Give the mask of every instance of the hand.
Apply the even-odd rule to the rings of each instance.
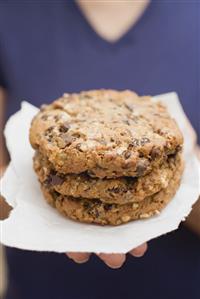
[[[101,253],[97,255],[105,264],[111,268],[116,269],[121,267],[124,263],[126,259],[126,254],[107,254]],[[84,263],[88,261],[90,257],[91,253],[81,253],[67,252],[66,255],[75,262],[78,263]],[[135,257],[139,257],[143,256],[147,249],[147,243],[145,243],[130,251],[129,254],[130,254]]]
[[[6,171],[7,165],[3,165],[1,166],[0,167],[0,178],[3,177],[4,172]]]
[[[8,218],[9,214],[12,209],[1,195],[0,196],[0,220],[4,220],[4,219]],[[0,166],[0,180],[3,175],[5,171],[7,166]]]

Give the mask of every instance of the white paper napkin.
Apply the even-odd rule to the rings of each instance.
[[[43,197],[35,174],[32,167],[32,161],[33,151],[29,143],[28,134],[31,121],[33,116],[37,113],[38,109],[26,102],[23,102],[21,110],[12,116],[7,123],[5,130],[6,141],[11,157],[11,162],[1,182],[2,195],[6,198],[7,202],[14,208],[11,213],[8,219],[1,221],[1,242],[8,246],[31,250],[63,252],[70,251],[86,252],[125,253],[144,242],[176,229],[181,221],[188,215],[199,194],[199,163],[193,152],[193,148],[191,134],[191,129],[188,129],[188,122],[175,92],[154,97],[155,101],[160,100],[166,105],[171,113],[178,123],[184,135],[185,143],[184,156],[185,154],[186,165],[181,185],[177,193],[174,198],[162,212],[162,213],[149,219],[134,221],[117,227],[101,226],[79,223],[65,218],[54,209],[47,204]]]

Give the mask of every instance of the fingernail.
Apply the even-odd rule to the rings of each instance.
[[[134,252],[133,256],[136,257],[141,257],[145,254],[143,253],[137,253],[135,254]]]
[[[81,264],[85,263],[89,261],[89,258],[82,260],[77,260],[73,259],[73,261],[79,264]]]
[[[143,256],[145,254],[139,254],[141,255],[136,254],[138,255],[134,254],[134,257],[138,258]]]
[[[124,264],[118,265],[114,265],[107,263],[109,262],[104,262],[109,268],[116,269],[120,269],[123,265]]]
[[[123,264],[121,265],[115,266],[108,263],[105,263],[107,266],[113,269],[117,269],[121,268]]]

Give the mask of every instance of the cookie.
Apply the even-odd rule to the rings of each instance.
[[[165,188],[153,195],[145,198],[143,201],[136,203],[130,203],[122,205],[112,204],[107,204],[98,199],[94,200],[90,200],[85,198],[75,198],[62,195],[61,194],[42,185],[41,187],[44,195],[47,201],[61,213],[66,216],[72,219],[77,220],[81,222],[92,223],[103,225],[119,225],[123,223],[126,223],[132,220],[147,218],[159,213],[167,204],[172,198],[176,192],[179,186],[183,169],[183,163],[180,163],[168,185],[167,188]]]
[[[142,176],[151,171],[153,167],[160,164],[169,155],[178,151],[182,145],[183,141],[182,135],[176,123],[169,115],[166,108],[162,104],[153,102],[150,97],[140,97],[136,94],[130,91],[98,90],[83,92],[79,94],[65,94],[60,98],[49,105],[43,106],[40,111],[33,120],[30,131],[30,141],[34,149],[38,150],[50,161],[57,172],[65,174],[73,173],[76,174],[86,172],[91,176],[102,178],[111,178],[125,176]]]
[[[52,165],[44,156],[37,152],[34,158],[34,168],[38,176],[41,183],[47,187],[52,189],[63,195],[71,196],[77,198],[79,197],[93,199],[101,199],[102,202],[109,203],[126,204],[124,203],[141,201],[146,197],[151,195],[167,187],[177,168],[181,162],[181,153],[169,156],[167,160],[162,163],[159,167],[154,167],[150,173],[141,177],[124,177],[112,179],[106,179],[92,178],[86,174],[75,174],[61,175],[54,170]]]

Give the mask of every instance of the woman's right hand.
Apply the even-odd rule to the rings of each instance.
[[[109,254],[101,253],[96,255],[109,267],[113,269],[116,269],[121,267],[124,263],[126,259],[126,254]],[[82,253],[76,252],[78,253],[71,252],[67,252],[66,255],[75,262],[78,263],[84,263],[88,261],[90,257],[91,253]],[[128,253],[135,257],[142,257],[146,251],[147,249],[147,243],[145,243],[133,249]]]

